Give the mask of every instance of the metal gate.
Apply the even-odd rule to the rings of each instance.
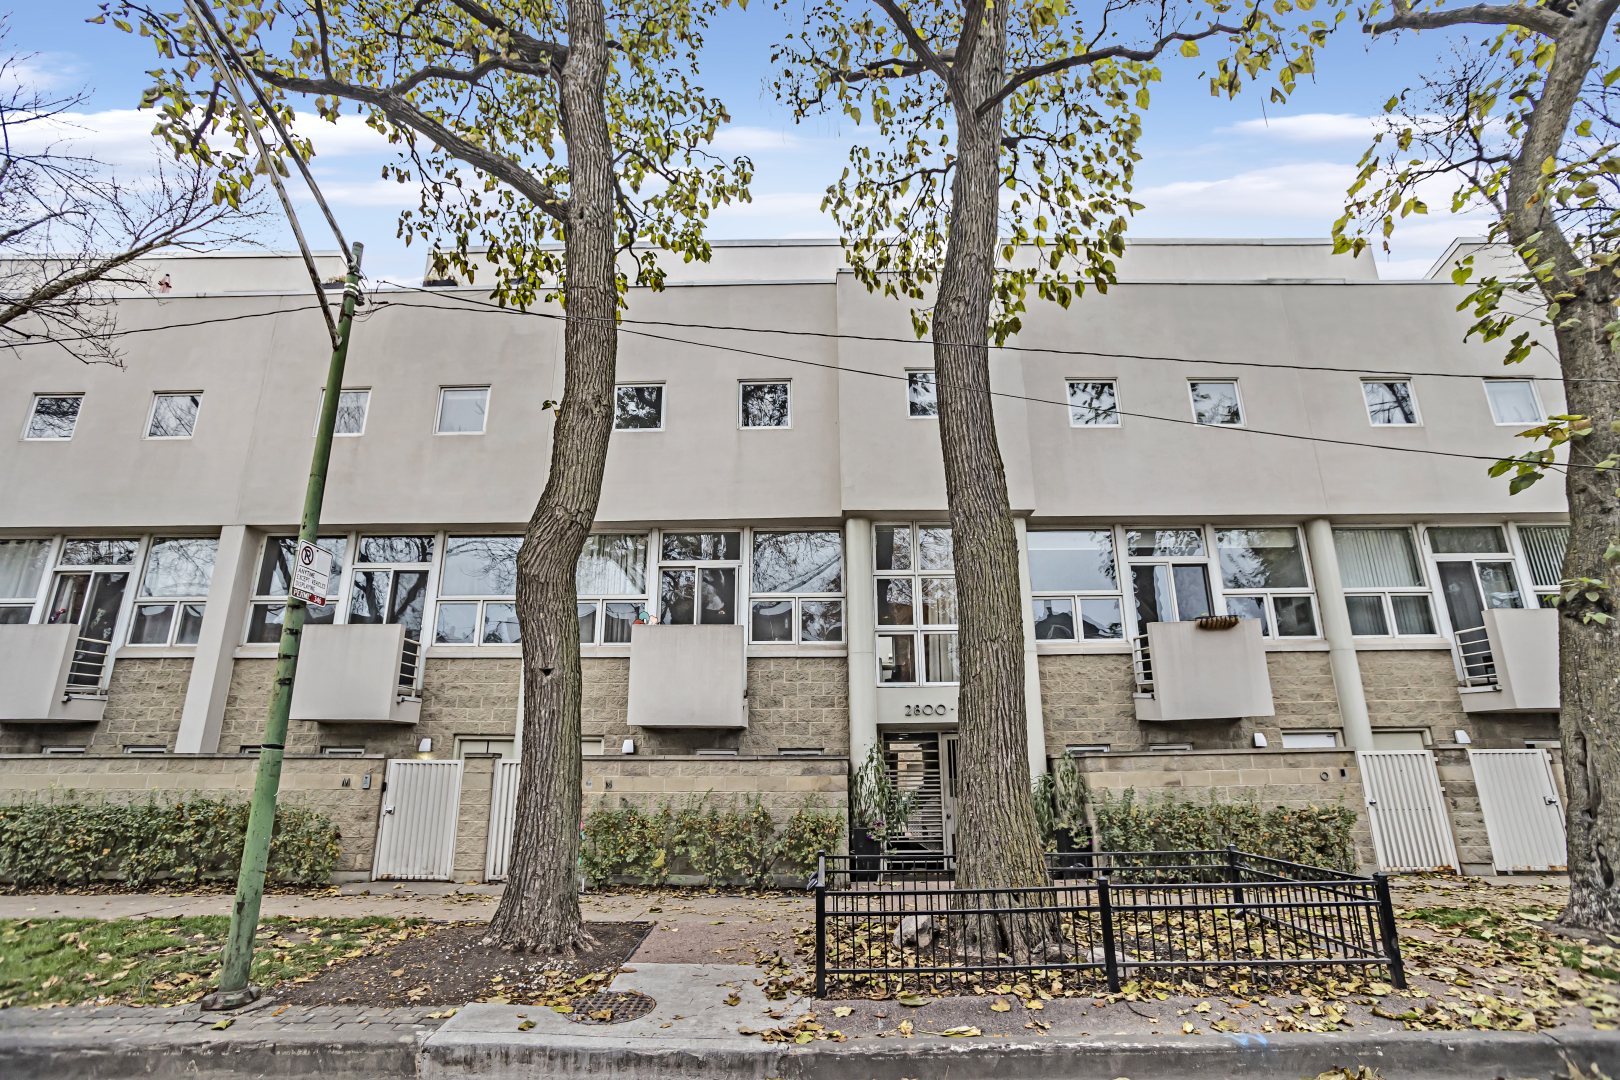
[[[1357,755],[1379,867],[1387,871],[1421,871],[1458,868],[1458,864],[1433,755],[1428,751],[1359,751]]]
[[[389,761],[373,867],[373,880],[452,880],[463,766],[461,760],[395,760]]]
[[[486,882],[504,881],[506,876],[514,828],[521,763],[519,759],[504,759],[496,762],[491,802],[485,877]]]
[[[1527,871],[1564,871],[1567,867],[1565,823],[1549,753],[1543,749],[1505,750],[1468,750],[1490,843],[1494,867],[1498,872]]]

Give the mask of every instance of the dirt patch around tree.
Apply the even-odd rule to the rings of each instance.
[[[278,1002],[290,1005],[459,1006],[470,1001],[523,1004],[538,1003],[565,1009],[573,999],[594,993],[630,957],[654,925],[649,922],[590,922],[586,925],[597,944],[571,957],[515,953],[481,943],[489,925],[480,921],[445,924],[407,940],[382,944],[367,955],[332,966],[311,977],[282,984],[271,991]]]

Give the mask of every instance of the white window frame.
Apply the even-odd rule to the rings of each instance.
[[[492,603],[516,605],[515,591],[510,594],[487,594],[471,595],[442,593],[440,586],[444,579],[444,568],[450,543],[456,540],[513,537],[521,540],[523,534],[517,533],[444,531],[435,534],[435,545],[430,582],[433,587],[430,601],[431,621],[425,620],[423,647],[438,650],[453,649],[510,650],[520,648],[520,642],[486,643],[483,639],[487,606]],[[474,604],[476,608],[474,641],[470,643],[439,642],[438,627],[441,605],[448,604]]]
[[[649,533],[649,573],[647,581],[647,611],[658,614],[659,620],[663,624],[661,580],[664,569],[694,569],[694,619],[701,619],[701,573],[703,569],[736,568],[734,602],[736,609],[733,626],[745,619],[749,608],[750,584],[748,575],[750,539],[748,530],[743,527],[695,526],[656,530],[656,548],[651,546],[655,534]],[[662,554],[662,540],[671,535],[733,533],[739,534],[738,558],[734,560],[716,559],[700,560],[666,559]],[[702,625],[700,622],[669,625]]]
[[[1401,428],[1423,427],[1423,416],[1415,393],[1415,381],[1411,378],[1386,378],[1370,376],[1364,376],[1359,380],[1362,391],[1362,403],[1369,422],[1369,426],[1375,429],[1384,427]],[[1393,384],[1402,382],[1407,386],[1414,417],[1412,423],[1378,423],[1373,417],[1372,405],[1366,398],[1366,385],[1371,384]]]
[[[1206,579],[1210,592],[1210,614],[1224,610],[1224,599],[1212,528],[1205,525],[1166,524],[1159,525],[1116,525],[1116,561],[1121,572],[1121,591],[1129,640],[1146,634],[1145,627],[1138,621],[1134,590],[1134,578],[1130,569],[1135,566],[1160,564],[1168,566],[1202,563],[1205,567]],[[1203,556],[1130,555],[1127,537],[1130,531],[1164,530],[1187,529],[1199,531],[1204,549]]]
[[[936,369],[931,368],[905,368],[905,401],[907,418],[911,420],[938,421],[938,381]],[[930,414],[920,414],[912,412],[911,403],[911,385],[913,376],[923,374],[933,376],[934,404],[934,412]]]
[[[482,436],[486,434],[490,408],[492,404],[492,384],[458,384],[456,385],[441,385],[439,389],[433,434],[437,436]],[[446,431],[442,429],[442,416],[446,393],[462,391],[482,391],[484,395],[484,408],[481,427],[475,431]]]
[[[668,384],[662,381],[653,380],[649,381],[619,382],[614,385],[614,413],[612,431],[616,433],[636,433],[661,432],[667,429],[669,398]],[[617,394],[621,388],[658,387],[661,391],[659,401],[659,421],[657,427],[619,427],[617,423]]]
[[[595,606],[592,641],[581,641],[582,648],[600,648],[610,654],[628,652],[630,642],[604,642],[606,606],[611,603],[636,604],[642,612],[653,612],[652,599],[657,579],[658,554],[662,536],[658,530],[610,530],[601,530],[602,534],[643,536],[646,541],[646,557],[643,567],[644,588],[640,594],[611,594],[595,591],[577,596],[577,608],[590,604]]]
[[[925,528],[950,529],[949,522],[920,520],[898,521],[873,522],[873,589],[875,637],[910,637],[913,641],[913,662],[916,679],[912,682],[886,682],[882,680],[881,650],[874,649],[874,678],[878,687],[917,686],[957,686],[961,680],[932,681],[927,678],[927,658],[924,637],[929,634],[958,636],[960,624],[924,624],[922,582],[926,578],[949,578],[955,584],[956,570],[954,563],[954,536],[952,566],[951,570],[924,570],[921,566],[920,530]],[[909,627],[876,624],[877,598],[877,581],[894,578],[909,578],[912,583],[913,621]],[[876,567],[876,529],[903,527],[909,530],[911,567],[907,570],[881,570]],[[959,614],[960,596],[958,592],[957,601]],[[960,661],[958,653],[958,675],[960,670]]]
[[[1534,579],[1533,566],[1529,557],[1529,548],[1520,534],[1521,528],[1553,527],[1569,528],[1569,522],[1508,522],[1508,538],[1510,548],[1521,565],[1529,589],[1534,593],[1538,606],[1547,606],[1548,599],[1559,596],[1561,590],[1556,586],[1546,586],[1538,584]]]
[[[1068,650],[1077,646],[1112,651],[1128,645],[1132,626],[1127,610],[1124,565],[1121,555],[1120,534],[1116,527],[1111,525],[1067,528],[1030,528],[1025,533],[1026,558],[1029,558],[1029,538],[1039,533],[1056,532],[1107,532],[1111,543],[1116,585],[1115,590],[1051,590],[1031,589],[1032,612],[1035,602],[1045,600],[1070,600],[1076,636],[1070,639],[1036,639],[1037,648]],[[1118,603],[1121,616],[1121,637],[1087,639],[1084,634],[1081,602],[1088,599],[1114,599]]]
[[[740,430],[756,431],[763,430],[787,430],[793,428],[793,396],[791,380],[786,378],[756,378],[738,380],[738,422]],[[779,385],[787,387],[787,417],[785,423],[778,425],[750,425],[746,423],[743,402],[744,391],[748,386]]]
[[[34,595],[30,597],[26,596],[0,598],[0,605],[9,608],[29,608],[29,614],[25,624],[36,624],[43,620],[53,585],[55,571],[63,549],[64,534],[56,534],[48,536],[29,536],[9,537],[5,539],[28,541],[42,541],[46,544],[44,561]]]
[[[1118,379],[1114,377],[1077,377],[1065,379],[1065,400],[1069,413],[1069,424],[1071,428],[1117,428],[1122,426],[1122,415]],[[1075,406],[1069,402],[1073,386],[1080,384],[1101,384],[1106,383],[1112,386],[1115,401],[1112,423],[1078,423],[1075,416]]]
[[[1228,598],[1260,598],[1270,624],[1263,627],[1263,637],[1267,642],[1320,641],[1324,635],[1320,604],[1316,594],[1312,565],[1302,527],[1294,524],[1243,523],[1209,526],[1206,530],[1211,561],[1211,576],[1212,590],[1217,596],[1216,603],[1224,613],[1232,614],[1228,605]],[[1220,566],[1218,532],[1229,529],[1287,529],[1295,534],[1306,581],[1305,587],[1255,589],[1226,587]],[[1310,605],[1315,634],[1281,636],[1274,599],[1278,597],[1295,597],[1304,596]]]
[[[1413,550],[1417,558],[1419,576],[1426,580],[1416,586],[1381,586],[1367,587],[1345,586],[1343,591],[1347,600],[1353,597],[1379,597],[1388,635],[1353,635],[1358,642],[1372,642],[1396,639],[1420,641],[1443,637],[1443,626],[1438,617],[1433,570],[1425,556],[1425,546],[1415,527],[1403,524],[1333,525],[1333,531],[1378,530],[1405,530],[1414,546]],[[1402,634],[1395,616],[1392,597],[1421,596],[1427,598],[1434,634]]]
[[[201,399],[205,392],[200,391],[165,391],[153,393],[142,438],[151,441],[184,441],[194,438],[196,425],[200,420]],[[198,399],[198,411],[193,420],[191,433],[183,435],[153,435],[151,432],[158,404],[163,399],[173,397],[194,397]]]
[[[1522,428],[1532,427],[1546,422],[1547,413],[1535,379],[1522,378],[1485,378],[1481,380],[1482,392],[1485,396],[1489,413],[1492,417],[1494,426]],[[1530,421],[1503,421],[1498,419],[1495,406],[1490,396],[1489,384],[1522,383],[1528,387],[1537,411],[1538,419]]]
[[[341,432],[334,429],[334,438],[353,437],[363,436],[369,423],[369,400],[372,387],[344,387],[340,388],[340,409],[342,394],[365,394],[365,403],[360,432]],[[324,409],[324,398],[325,390],[323,386],[319,392],[316,414],[312,426],[312,438],[319,434],[321,414]]]
[[[254,609],[261,606],[285,606],[288,596],[284,594],[277,596],[257,593],[257,586],[270,545],[282,539],[296,538],[296,533],[276,533],[266,535],[261,541],[253,568],[251,582],[252,593],[240,635],[240,646],[251,649],[276,649],[280,640],[260,643],[251,640]],[[351,531],[339,533],[325,533],[319,539],[335,539],[342,537],[345,542],[343,563],[334,567],[329,581],[327,598],[334,614],[330,625],[346,624],[347,602],[352,576],[358,533]]]
[[[1281,730],[1279,741],[1282,749],[1316,749],[1339,748],[1343,746],[1340,731],[1329,729],[1315,729],[1311,730]],[[1331,747],[1288,746],[1288,742],[1291,737],[1328,738],[1331,742]]]
[[[848,560],[843,531],[834,527],[805,528],[750,528],[744,533],[745,560],[748,564],[748,588],[743,613],[750,645],[764,649],[792,647],[821,648],[843,650],[847,647],[849,632],[848,622],[849,610],[846,595],[848,576]],[[839,537],[841,590],[837,592],[805,592],[783,593],[755,592],[753,586],[754,540],[758,534],[805,533],[811,532],[835,534]],[[836,641],[822,641],[806,642],[802,640],[802,604],[806,602],[838,602],[841,606],[841,637]],[[753,607],[757,603],[791,603],[793,636],[790,641],[759,641],[753,638]]]
[[[26,416],[21,436],[22,441],[53,442],[70,442],[76,433],[78,421],[82,418],[83,405],[88,392],[37,392],[32,395],[30,407]],[[38,404],[42,399],[77,398],[79,402],[79,407],[75,414],[72,428],[66,436],[36,436],[28,434],[37,412]]]
[[[142,597],[146,575],[150,572],[153,551],[159,541],[190,539],[213,539],[216,543],[216,556],[219,537],[203,536],[195,537],[153,534],[146,539],[140,574],[132,582],[136,597],[130,607],[131,614],[124,632],[124,644],[131,649],[144,650],[163,648],[194,650],[199,642],[181,643],[176,641],[181,623],[180,609],[191,605],[201,609],[201,617],[206,618],[207,593],[187,595]],[[166,640],[162,642],[138,643],[130,639],[134,632],[136,620],[134,616],[136,608],[166,606],[172,608]]]
[[[1218,377],[1187,378],[1188,399],[1194,423],[1198,426],[1210,426],[1228,428],[1245,428],[1247,424],[1247,409],[1244,401],[1239,379]],[[1228,383],[1232,385],[1238,408],[1239,418],[1238,423],[1207,424],[1198,419],[1197,403],[1193,395],[1193,385],[1202,383]]]
[[[1424,521],[1414,525],[1420,538],[1421,550],[1429,580],[1437,630],[1448,639],[1453,639],[1456,629],[1452,624],[1438,567],[1438,562],[1471,561],[1474,565],[1475,583],[1484,601],[1484,590],[1478,576],[1478,564],[1482,562],[1506,562],[1513,567],[1523,608],[1535,606],[1536,600],[1528,565],[1521,555],[1506,521],[1505,520]],[[1452,527],[1495,527],[1502,530],[1508,550],[1504,552],[1447,553],[1438,554],[1433,550],[1429,529]]]
[[[62,534],[53,551],[53,563],[45,575],[44,591],[36,617],[42,621],[48,618],[50,599],[61,574],[115,572],[121,568],[128,568],[129,577],[113,627],[100,686],[106,687],[128,634],[134,602],[146,562],[151,540],[150,534],[125,534],[102,537]],[[69,564],[61,561],[66,555],[66,543],[70,540],[122,540],[135,539],[136,545],[131,561],[126,564]]]

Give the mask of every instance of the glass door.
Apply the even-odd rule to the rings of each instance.
[[[1494,658],[1490,650],[1484,617],[1485,609],[1521,608],[1524,604],[1511,562],[1492,560],[1437,560],[1435,564],[1465,681],[1469,685],[1487,685],[1495,682]]]
[[[58,574],[48,619],[51,624],[73,624],[79,627],[79,636],[70,670],[68,685],[75,689],[92,691],[100,687],[114,638],[114,633],[129,577],[128,572],[82,572]]]
[[[1139,633],[1145,633],[1146,623],[1192,620],[1211,613],[1212,603],[1207,563],[1175,564],[1162,563],[1133,565],[1131,569]]]

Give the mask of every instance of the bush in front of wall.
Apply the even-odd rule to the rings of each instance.
[[[844,830],[844,814],[824,807],[813,795],[789,819],[776,843],[777,858],[801,876],[809,876],[816,871],[820,852],[836,853]]]
[[[636,875],[644,885],[659,886],[667,880],[671,869],[675,813],[667,802],[650,812],[626,801],[617,809],[601,808],[588,812],[582,827],[581,871],[594,885],[601,885],[617,875]]]
[[[155,796],[144,802],[82,802],[70,791],[64,797],[0,806],[0,877],[26,889],[39,886],[80,886],[99,880],[117,880],[136,888],[158,881],[191,884],[206,878],[235,876],[239,868],[250,806],[244,802],[189,793],[160,801]],[[341,835],[327,815],[303,806],[277,805],[267,871],[272,879],[294,883],[328,881],[341,850]]]
[[[1127,788],[1117,799],[1106,791],[1093,803],[1098,833],[1098,851],[1172,851],[1221,849],[1231,845],[1252,854],[1352,873],[1358,868],[1352,831],[1357,819],[1356,812],[1340,803],[1326,807],[1260,806],[1256,801],[1220,802],[1211,791],[1205,800],[1183,800],[1171,792],[1138,800],[1136,790]]]
[[[731,798],[729,806],[722,808],[709,803],[707,794],[676,813],[676,851],[686,856],[694,870],[703,875],[710,887],[740,879],[757,887],[768,885],[771,865],[775,856],[773,819],[758,794],[746,793]]]

